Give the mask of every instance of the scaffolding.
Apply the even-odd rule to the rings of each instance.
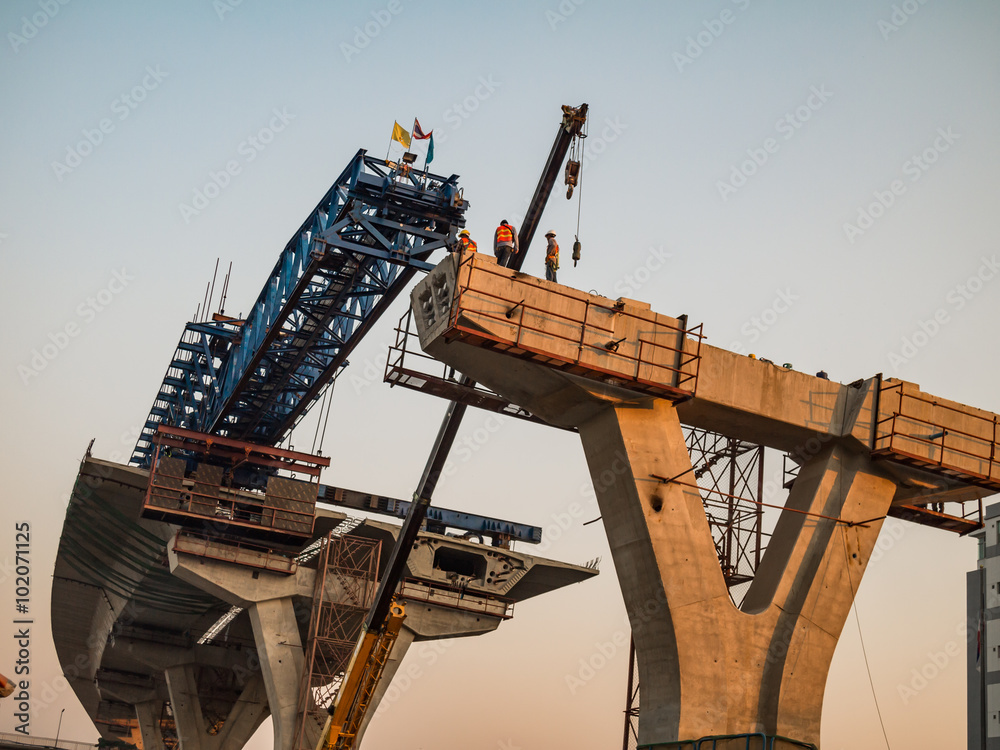
[[[299,724],[293,746],[296,750],[312,750],[328,716],[327,709],[333,702],[359,636],[360,630],[376,593],[381,542],[330,533],[324,538],[317,557],[316,579],[308,636],[305,648],[305,666],[299,694],[298,716]]]

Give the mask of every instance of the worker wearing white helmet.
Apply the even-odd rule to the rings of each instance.
[[[472,240],[471,239],[469,230],[464,229],[459,232],[459,248],[462,252],[466,251],[477,252],[477,243]]]
[[[545,260],[546,280],[557,282],[556,273],[559,267],[559,246],[555,239],[556,235],[555,230],[550,230],[544,235],[547,239],[547,244]]]

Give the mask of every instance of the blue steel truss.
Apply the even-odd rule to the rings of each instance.
[[[390,165],[361,149],[286,245],[252,309],[244,320],[216,319],[186,325],[131,458],[132,464],[148,468],[153,448],[151,437],[160,423],[267,445],[276,445],[287,435],[345,363],[350,352],[418,270],[430,271],[429,255],[438,248],[454,246],[467,206],[457,185],[457,175],[446,177]]]

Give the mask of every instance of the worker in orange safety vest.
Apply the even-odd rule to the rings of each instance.
[[[556,282],[556,272],[559,267],[559,247],[555,239],[556,234],[553,230],[549,230],[546,234],[547,244],[545,260],[546,280]]]
[[[511,267],[519,251],[518,240],[516,229],[504,219],[496,229],[494,239],[494,253],[497,259],[498,264],[505,267]]]
[[[466,251],[477,252],[477,243],[472,240],[471,239],[469,230],[464,229],[459,232],[459,247],[460,251]]]

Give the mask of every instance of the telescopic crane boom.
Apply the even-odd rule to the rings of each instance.
[[[403,605],[394,601],[395,591],[402,577],[408,555],[417,536],[465,412],[467,405],[452,401],[446,413],[388,563],[336,698],[329,710],[330,715],[316,750],[346,750],[353,748],[368,706],[405,616]],[[519,270],[573,139],[582,136],[589,106],[585,103],[577,108],[562,106],[563,115],[556,137],[518,235],[519,251],[512,267]],[[567,169],[566,176],[571,192],[579,171],[579,162],[574,169]],[[463,377],[462,384],[470,388],[476,384],[471,378]]]

